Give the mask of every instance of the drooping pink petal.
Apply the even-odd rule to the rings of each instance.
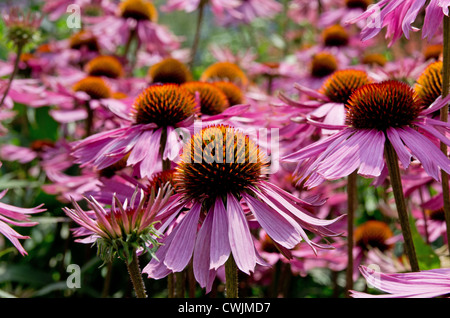
[[[281,214],[271,209],[260,201],[247,194],[243,193],[243,196],[253,214],[254,214],[257,220],[270,237],[279,244],[289,249],[294,248],[302,239],[297,228],[299,227],[292,218],[285,214]]]
[[[163,260],[172,241],[174,237],[174,231],[169,234],[161,240],[161,244],[158,248],[155,254],[156,257],[151,259],[151,261],[143,268],[142,272],[147,274],[151,278],[156,279],[160,279],[165,277],[173,271],[167,268],[162,260]]]
[[[212,211],[209,211],[198,233],[196,240],[194,249],[193,262],[193,267],[194,275],[197,281],[202,288],[206,288],[206,292],[209,293],[211,290],[213,281],[214,281],[216,271],[210,266],[211,246],[211,240],[213,232],[213,219],[214,217]]]
[[[354,134],[332,152],[318,165],[317,172],[318,173],[327,179],[331,180],[335,180],[349,175],[356,170],[360,166],[362,157],[361,154],[362,149],[370,145],[372,140],[372,131],[356,130]],[[381,172],[381,167],[377,167]]]
[[[424,39],[426,38],[431,39],[438,29],[443,20],[444,13],[441,7],[439,7],[439,3],[442,0],[430,0],[430,1],[425,11],[425,15],[423,24],[422,33],[422,38]]]
[[[406,148],[397,131],[395,128],[390,127],[387,131],[387,136],[393,147],[400,161],[405,169],[408,168],[411,162],[412,157],[410,153]]]
[[[225,263],[229,256],[231,251],[230,245],[228,237],[228,227],[227,212],[221,198],[216,199],[213,211],[207,213],[213,215],[211,239],[210,254],[211,259],[210,262],[210,269],[217,269]]]
[[[197,228],[200,212],[202,207],[200,203],[195,203],[190,210],[184,217],[177,227],[176,232],[167,252],[164,263],[168,268],[174,272],[180,272],[186,267],[190,260],[194,249],[195,242],[195,238],[197,234]]]
[[[360,150],[361,162],[360,166],[357,173],[365,177],[376,177],[380,176],[384,166],[384,162],[383,157],[384,150],[385,136],[383,132],[373,130],[371,133],[371,140],[367,147],[363,146]]]
[[[161,140],[162,127],[159,130],[153,131],[152,135],[148,139],[147,141],[143,141],[139,140],[137,143],[141,144],[146,148],[144,151],[145,155],[139,163],[139,169],[141,177],[150,177],[157,171],[160,165],[161,161],[161,156],[159,155],[159,151]]]
[[[450,161],[447,156],[445,156],[439,148],[434,145],[431,141],[415,130],[409,127],[404,127],[404,129],[398,129],[399,136],[411,150],[411,152],[421,163],[427,173],[436,180],[440,180],[440,176],[439,174],[440,168],[450,174]]]
[[[240,270],[249,275],[254,269],[256,265],[256,258],[254,250],[254,244],[250,232],[248,224],[241,206],[235,197],[231,194],[227,194],[227,208],[228,226],[229,240],[232,253],[237,266]]]
[[[449,274],[448,269],[444,269],[430,270],[418,272],[396,273],[387,274],[385,273],[375,271],[365,266],[360,266],[360,272],[369,283],[376,288],[390,294],[376,295],[372,295],[364,293],[352,291],[352,297],[379,298],[428,298],[440,296],[450,293]]]
[[[11,241],[11,242],[21,254],[22,255],[27,255],[26,251],[21,244],[20,245],[19,239],[28,239],[31,237],[21,235],[15,231],[5,223],[4,222],[0,220],[0,233],[2,234]]]

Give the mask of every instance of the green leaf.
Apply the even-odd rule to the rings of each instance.
[[[428,270],[437,268],[441,268],[440,260],[438,256],[434,251],[430,245],[426,243],[418,231],[416,227],[414,218],[411,217],[409,218],[413,241],[416,252],[417,260],[418,258],[419,266],[420,270]]]

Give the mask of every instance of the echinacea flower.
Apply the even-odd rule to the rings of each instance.
[[[26,251],[20,243],[19,239],[28,239],[31,237],[22,235],[15,231],[10,225],[17,226],[25,227],[29,227],[37,225],[39,223],[30,221],[30,214],[40,213],[47,210],[41,208],[42,205],[32,208],[23,208],[0,202],[0,233],[10,240],[12,243],[22,255],[27,255]],[[8,190],[3,190],[5,191],[0,192],[0,200],[4,197]]]
[[[305,186],[310,187],[319,184],[325,180],[334,180],[347,176],[355,171],[365,177],[379,177],[385,165],[383,156],[385,145],[388,141],[393,146],[404,168],[408,168],[413,157],[419,161],[427,173],[436,180],[440,180],[440,169],[450,172],[450,161],[440,150],[435,142],[440,140],[449,145],[450,141],[444,134],[450,128],[449,124],[429,117],[428,115],[443,107],[450,99],[439,97],[430,107],[426,108],[415,92],[408,84],[397,81],[387,81],[379,83],[367,84],[356,90],[350,97],[346,105],[347,111],[345,125],[325,126],[341,129],[333,134],[284,157],[285,161],[293,161],[298,163],[300,181],[305,181]]]
[[[380,32],[382,28],[387,27],[386,38],[391,38],[389,45],[391,45],[403,35],[408,39],[411,31],[417,32],[420,29],[412,25],[425,7],[425,16],[423,21],[422,38],[432,38],[439,28],[443,20],[444,15],[448,16],[450,1],[446,0],[432,0],[428,2],[424,0],[382,0],[368,7],[366,11],[359,16],[345,22],[350,23],[355,23],[364,20],[368,20],[361,32],[362,42],[375,36]]]
[[[340,219],[324,220],[314,217],[311,212],[315,206],[324,203],[318,200],[311,202],[300,199],[264,180],[268,162],[265,156],[256,144],[240,130],[227,125],[206,126],[194,135],[184,147],[181,161],[176,169],[174,177],[176,192],[178,210],[188,208],[187,212],[178,216],[178,221],[161,241],[162,244],[156,253],[158,260],[154,259],[142,270],[152,278],[159,279],[173,272],[180,272],[193,260],[194,275],[199,284],[209,292],[218,268],[224,265],[230,257],[234,259],[238,269],[248,274],[254,271],[257,264],[265,264],[256,250],[248,222],[249,218],[256,220],[276,245],[290,250],[303,240],[313,249],[331,247],[312,241],[306,233],[305,228],[320,237],[338,235],[327,227]]]
[[[164,56],[169,52],[178,48],[180,39],[176,36],[165,26],[158,23],[158,11],[154,3],[149,0],[124,0],[118,4],[115,14],[104,16],[89,28],[96,36],[104,38],[110,42],[109,47],[116,47],[120,45],[128,46],[132,41],[137,40],[141,48],[149,52],[156,53]]]
[[[154,173],[162,170],[162,160],[172,160],[177,156],[181,141],[172,133],[176,129],[190,126],[193,122],[195,111],[195,97],[185,89],[175,84],[166,84],[160,85],[156,84],[150,86],[141,93],[135,101],[129,113],[118,113],[128,122],[126,126],[98,133],[74,144],[73,154],[82,166],[90,165],[99,170],[107,167],[128,155],[127,165],[136,167],[136,174],[142,177],[149,177]]]
[[[395,273],[387,273],[379,272],[365,266],[360,266],[360,271],[368,283],[377,289],[388,294],[378,294],[374,295],[353,290],[349,292],[352,298],[420,298],[447,297],[450,293],[450,269],[446,268],[433,269],[417,272]]]

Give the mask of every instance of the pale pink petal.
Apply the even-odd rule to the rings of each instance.
[[[249,275],[254,269],[256,265],[256,258],[254,248],[254,244],[250,232],[248,224],[241,206],[235,197],[231,194],[227,194],[227,206],[228,226],[229,240],[232,253],[237,266],[240,270]]]
[[[407,127],[403,129],[398,129],[399,136],[411,150],[411,152],[421,163],[427,173],[436,180],[440,180],[440,168],[450,174],[450,162],[449,158],[442,153],[439,148],[428,139],[414,129]]]
[[[390,127],[387,131],[387,136],[393,147],[396,152],[399,159],[405,169],[408,168],[411,162],[412,157],[411,155],[405,146],[400,137],[397,130],[394,128]]]
[[[265,204],[249,195],[243,193],[243,196],[253,214],[254,214],[258,222],[272,239],[281,245],[289,249],[293,248],[302,240],[298,230],[298,226],[292,218],[285,214],[281,214],[265,205]]]
[[[186,214],[177,227],[173,240],[168,248],[164,263],[168,268],[174,272],[180,272],[185,268],[191,259],[194,248],[200,212],[202,208],[201,203],[195,203],[191,209]]]
[[[196,240],[194,249],[193,262],[193,267],[194,275],[197,281],[202,288],[206,288],[206,292],[209,293],[211,290],[213,281],[214,281],[216,271],[210,266],[210,258],[211,242],[213,231],[213,219],[214,217],[212,211],[209,211],[198,233]]]
[[[225,263],[229,256],[231,250],[229,241],[228,236],[228,226],[227,213],[224,205],[221,199],[219,197],[215,202],[214,208],[207,213],[213,215],[212,228],[211,240],[210,257],[211,257],[210,266],[211,269],[217,269]]]

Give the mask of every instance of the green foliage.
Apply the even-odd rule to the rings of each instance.
[[[413,239],[414,246],[415,248],[420,270],[428,270],[442,267],[439,257],[435,252],[431,246],[425,242],[423,238],[418,231],[415,222],[414,218],[410,217],[409,220],[410,225]]]

